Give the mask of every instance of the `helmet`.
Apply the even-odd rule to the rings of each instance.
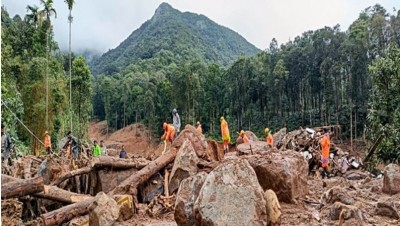
[[[172,110],[172,114],[173,112],[174,114],[178,112],[177,111],[175,108]]]
[[[48,131],[46,129],[45,134],[48,134]]]
[[[167,123],[165,121],[163,124],[163,128],[164,130],[167,126]]]
[[[224,119],[223,115],[222,117],[221,115],[220,121],[222,122]]]
[[[239,134],[239,135],[243,135],[244,134],[244,130],[241,130]]]
[[[265,128],[264,132],[265,130],[265,133],[269,133],[270,129],[269,131],[269,128]]]
[[[197,125],[201,124],[199,123],[201,122],[197,121]]]

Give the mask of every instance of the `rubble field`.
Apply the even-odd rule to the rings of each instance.
[[[221,144],[212,140],[208,140],[193,127],[188,124],[171,144],[150,145],[145,135],[146,131],[140,126],[130,126],[116,132],[123,136],[122,141],[116,134],[104,135],[104,126],[98,125],[100,132],[92,131],[96,138],[105,140],[107,144],[112,146],[109,156],[87,157],[84,152],[76,160],[62,154],[57,154],[42,156],[27,156],[14,160],[12,166],[2,166],[2,186],[1,190],[2,206],[2,225],[69,225],[73,226],[96,225],[102,226],[113,225],[163,225],[167,226],[178,225],[328,225],[400,225],[400,166],[395,164],[390,164],[382,168],[382,173],[376,175],[364,170],[364,160],[359,153],[351,152],[332,142],[330,153],[330,174],[323,178],[320,167],[320,128],[309,128],[292,131],[288,133],[283,129],[274,134],[274,147],[269,146],[250,131],[245,131],[252,142],[244,143],[239,139],[230,146],[230,151],[224,155]],[[118,151],[121,145],[129,146],[128,159],[118,159]],[[139,142],[136,153],[134,139]],[[132,133],[134,137],[126,135]]]

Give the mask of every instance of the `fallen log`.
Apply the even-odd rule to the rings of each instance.
[[[108,193],[108,195],[127,194],[135,194],[134,190],[138,187],[137,186],[146,181],[153,175],[158,172],[168,164],[174,160],[177,153],[177,148],[170,148],[165,154],[160,156],[142,169],[136,173],[132,175],[125,180],[119,185]]]
[[[92,196],[82,194],[78,194],[73,192],[70,192],[55,186],[48,186],[44,185],[44,191],[40,193],[33,194],[35,197],[47,199],[60,202],[69,203],[77,203],[83,201],[87,199],[92,198]]]
[[[40,192],[44,190],[44,181],[43,177],[37,177],[33,178],[19,181],[16,181],[10,182],[1,186],[1,198],[3,199],[20,197]]]
[[[94,161],[92,163],[92,167],[97,168],[106,168],[108,167],[116,169],[130,169],[132,168],[141,169],[143,168],[148,164],[146,163],[135,162],[129,159],[124,159],[112,157],[100,156],[102,157],[96,157]]]
[[[94,168],[97,169],[111,167],[109,168],[120,169],[128,169],[135,168],[140,169],[144,168],[147,164],[145,163],[133,162],[132,160],[101,156],[102,157],[98,157],[94,158],[94,160],[91,164],[91,166],[81,168],[67,172],[62,175],[49,185],[53,185],[57,186],[61,184],[64,181],[70,178],[74,177],[78,175],[87,174],[91,172]]]
[[[363,162],[366,163],[373,154],[375,150],[376,149],[383,139],[384,138],[384,134],[381,134],[377,139],[373,145],[369,150],[367,155],[364,159]]]
[[[65,206],[61,208],[41,215],[40,218],[43,224],[43,225],[47,226],[56,225],[60,225],[65,222],[69,221],[78,216],[82,216],[89,213],[89,208],[88,208],[91,203],[96,200],[96,197],[92,197],[83,201]]]
[[[73,203],[80,202],[87,199],[92,197],[92,196],[80,194],[75,193],[64,190],[55,186],[50,186],[44,185],[44,189],[42,192],[38,193],[32,194],[32,196],[39,198],[62,202],[67,203]],[[18,181],[21,182],[25,180],[17,178],[2,174],[1,177],[1,181],[3,185],[7,183]]]
[[[90,167],[84,167],[79,169],[71,171],[70,171],[62,175],[50,184],[51,185],[57,186],[63,182],[65,180],[78,175],[90,173],[92,170],[92,168]]]

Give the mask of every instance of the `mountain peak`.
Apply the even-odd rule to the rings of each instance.
[[[165,56],[175,63],[179,63],[195,59],[199,59],[206,63],[218,63],[222,65],[227,65],[241,55],[254,55],[261,51],[253,45],[249,43],[241,36],[237,33],[225,27],[221,26],[204,16],[188,12],[183,13],[173,7],[167,3],[161,3],[155,11],[154,16],[143,24],[116,48],[107,52],[101,57],[95,60],[91,65],[93,73],[98,74],[103,73],[110,74],[114,71],[122,70],[129,65],[144,60]]]
[[[156,10],[155,13],[154,17],[155,16],[162,15],[174,12],[174,11],[178,11],[172,7],[172,6],[165,2],[163,2],[163,4],[162,2]]]

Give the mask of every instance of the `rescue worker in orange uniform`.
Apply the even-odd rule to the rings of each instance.
[[[321,157],[322,167],[324,171],[324,176],[328,174],[330,171],[329,167],[330,143],[330,135],[328,131],[326,130],[325,129],[325,133],[323,136],[320,140],[321,149],[322,149]]]
[[[224,118],[225,117],[221,117],[220,119],[221,125],[221,132],[223,143],[224,153],[227,153],[229,151],[229,147],[228,144],[229,144],[231,139],[230,136],[228,125],[228,124]]]
[[[265,131],[266,137],[266,141],[269,146],[272,147],[274,146],[273,136],[272,136],[270,131],[269,128],[265,128],[264,133]]]
[[[197,121],[197,131],[202,134],[203,130],[202,132],[202,127],[199,121]]]
[[[239,134],[239,136],[241,136],[244,143],[249,143],[250,141],[250,140],[246,135],[244,132],[244,130],[241,130]]]
[[[176,132],[175,127],[171,124],[167,124],[165,121],[163,124],[164,133],[161,138],[161,139],[169,141],[172,143],[172,142],[174,138],[174,136]]]
[[[44,145],[48,155],[49,154],[51,153],[51,138],[48,132],[49,131],[45,131],[44,141]]]

